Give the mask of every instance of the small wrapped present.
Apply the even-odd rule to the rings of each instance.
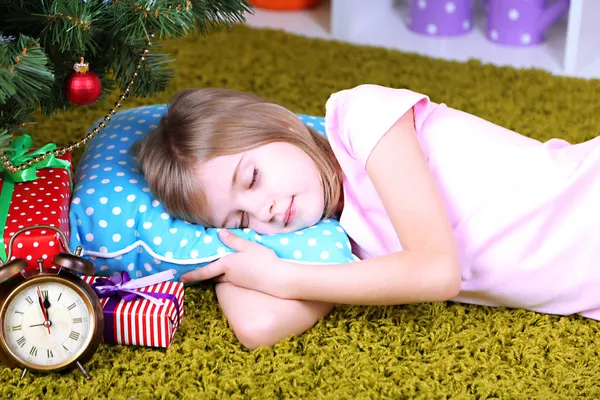
[[[27,261],[30,268],[37,268],[37,259],[42,259],[44,267],[50,268],[52,258],[63,250],[58,233],[51,229],[43,229],[44,225],[59,229],[68,239],[70,231],[69,218],[69,208],[72,190],[71,181],[71,152],[59,157],[52,155],[20,171],[13,173],[0,166],[0,259],[5,262],[9,251],[8,246],[11,239],[22,228],[31,228],[14,238],[11,251],[11,259],[22,258]],[[12,140],[10,151],[6,153],[10,161],[15,165],[20,165],[56,148],[55,144],[49,144],[31,151],[32,139],[28,134]]]
[[[168,348],[171,344],[174,336],[179,327],[184,311],[184,287],[182,283],[170,281],[174,278],[171,270],[132,280],[127,272],[116,273],[109,278],[94,276],[81,276],[90,285],[100,297],[104,313],[105,324],[103,342],[110,344],[118,344]]]

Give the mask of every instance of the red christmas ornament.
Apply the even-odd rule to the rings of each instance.
[[[89,70],[89,64],[84,62],[84,58],[82,57],[79,63],[74,63],[74,72],[70,73],[67,77],[64,84],[64,92],[67,98],[73,103],[80,105],[87,105],[96,101],[101,94],[102,86],[101,81],[97,74]]]

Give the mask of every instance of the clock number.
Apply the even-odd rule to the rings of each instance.
[[[27,296],[25,300],[31,305],[31,303],[32,305],[34,301],[33,300],[30,296]]]
[[[29,353],[31,355],[37,357],[37,348],[34,346],[33,345]]]
[[[15,313],[18,314],[24,315],[24,312],[23,312],[16,310],[15,309]]]
[[[72,331],[69,336],[69,338],[70,338],[76,341],[79,339],[80,335],[80,333],[73,331]]]
[[[62,296],[62,292],[61,292],[58,297],[57,300],[57,301],[61,301],[60,300]]]
[[[53,354],[52,350],[48,349],[47,352],[47,358],[53,358]]]
[[[76,304],[75,303],[71,304],[68,308],[68,310],[71,310],[76,307]]]
[[[66,352],[69,352],[69,349],[63,344],[62,346]]]
[[[22,330],[22,325],[15,325],[17,326],[13,326],[12,329],[13,333],[15,331]]]
[[[25,346],[26,340],[24,336],[23,336],[18,339],[17,340],[17,344],[21,347]]]
[[[42,296],[45,299],[49,297],[49,293],[48,290],[41,290]]]
[[[77,323],[82,323],[82,318],[80,317],[76,317],[78,318],[73,318],[73,322],[74,324]]]

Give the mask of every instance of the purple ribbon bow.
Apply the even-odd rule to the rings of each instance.
[[[122,301],[128,302],[140,298],[148,300],[157,306],[161,306],[165,305],[162,299],[171,301],[175,306],[177,313],[177,327],[180,322],[180,311],[178,301],[175,295],[163,293],[140,292],[137,289],[168,281],[173,279],[175,274],[170,270],[162,272],[137,279],[131,279],[127,271],[116,273],[109,278],[97,278],[91,286],[97,294],[99,298],[110,298],[103,308],[105,319],[104,339],[106,343],[116,344],[115,335],[116,325],[114,319],[114,313],[118,304]]]

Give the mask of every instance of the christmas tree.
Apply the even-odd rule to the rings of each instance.
[[[161,53],[158,41],[197,33],[205,34],[212,29],[245,21],[244,14],[251,11],[251,5],[243,0],[0,0],[0,150],[4,151],[14,136],[26,132],[34,114],[39,111],[46,119],[57,112],[65,111],[77,104],[89,104],[98,98],[107,97],[116,91],[125,91],[138,65],[138,73],[127,94],[131,96],[150,96],[166,88],[174,71],[169,68],[170,55]],[[149,51],[140,65],[144,49]]]

